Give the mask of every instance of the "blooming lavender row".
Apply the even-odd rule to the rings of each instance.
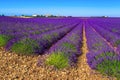
[[[109,31],[114,33],[120,35],[120,24],[108,24],[104,23],[104,24],[99,25],[106,30],[110,30]],[[108,26],[109,26],[109,27],[108,28]]]
[[[106,30],[110,30],[108,31],[113,32],[119,35],[120,35],[120,25],[119,21],[120,23],[120,18],[97,18],[95,19],[89,19],[89,20],[92,24],[96,24],[101,27],[105,29]]]
[[[116,48],[114,48],[109,45],[108,46],[108,42],[104,40],[104,39],[99,33],[94,30],[94,28],[92,28],[94,25],[91,27],[91,26],[87,24],[86,27],[86,34],[88,47],[89,51],[86,56],[87,56],[88,61],[87,59],[87,61],[89,65],[92,69],[95,69],[101,73],[108,76],[113,76],[117,78],[119,80],[120,78],[120,56],[115,49]]]
[[[21,19],[17,18],[19,19],[6,17],[1,18],[0,16],[0,22],[1,20],[0,25],[0,34],[2,34],[9,35],[7,34],[14,36],[15,36],[17,35],[15,34],[19,34],[17,36],[23,36],[33,35],[40,34],[47,31],[53,30],[64,27],[69,24],[70,24],[74,23],[71,21],[70,23],[66,22],[68,21],[64,22],[65,24],[58,23],[58,21],[56,20],[54,20],[54,23],[48,20],[46,20],[46,24],[45,22],[44,20],[45,25],[44,23],[44,26],[43,24],[41,20],[41,18],[38,24],[36,21],[35,24],[33,19],[33,22],[31,22],[32,20],[32,18],[30,22],[28,18],[27,20],[25,19],[20,20],[22,19],[20,18]],[[50,23],[47,23],[48,22]]]
[[[58,40],[65,36],[66,34],[67,33],[73,29],[74,27],[78,25],[79,24],[75,24],[65,27],[52,31],[47,32],[39,35],[34,35],[26,37],[18,38],[13,39],[9,41],[6,47],[8,50],[11,49],[15,42],[16,43],[17,43],[21,41],[30,38],[28,39],[35,40],[37,42],[38,46],[34,48],[34,52],[32,53],[36,53],[43,54],[43,52],[47,49],[54,43]]]
[[[105,60],[103,59],[106,59],[110,57],[114,57],[114,56],[110,56],[106,54],[110,52],[112,55],[115,55],[111,53],[114,53],[114,50],[104,41],[100,35],[97,35],[99,34],[95,32],[92,27],[88,24],[86,24],[85,31],[86,29],[86,34],[88,49],[89,51],[86,56],[87,56],[87,61],[89,65],[92,69],[97,69],[97,65],[101,63],[103,63],[101,62]]]
[[[42,48],[38,50],[37,49],[36,53],[40,53],[44,51],[45,49],[50,47],[53,43],[57,42],[58,40],[62,38],[73,29],[79,24],[73,24],[66,27],[63,27],[63,28],[52,31],[47,32],[40,35],[30,36],[30,38],[35,40],[40,44],[38,45]]]
[[[72,24],[76,24],[79,21],[75,20],[77,22],[75,23],[74,22],[71,18],[70,20],[68,19],[52,19],[44,18],[46,19],[42,18],[44,19],[37,18],[39,19],[34,18],[26,19],[22,18],[18,18],[4,17],[0,17],[0,34],[11,36],[11,39],[7,45],[6,48],[9,49],[12,44],[20,40],[25,38],[29,38],[31,36],[37,36],[48,33],[52,32],[52,31],[60,29],[64,27],[67,27]]]
[[[47,53],[51,54],[56,53],[57,55],[57,52],[62,52],[66,55],[67,55],[69,59],[69,63],[72,67],[73,64],[74,66],[77,61],[77,57],[81,54],[81,50],[80,50],[82,46],[82,24],[81,23],[77,26],[75,26],[77,27],[73,29],[73,30],[60,40],[51,47],[50,48],[48,52]],[[38,61],[39,63],[39,60]]]
[[[70,19],[71,20],[64,19],[66,20],[62,19],[58,20],[60,19],[35,19],[37,18],[33,19],[34,18],[30,19],[15,18],[5,17],[0,17],[0,34],[8,35],[16,38],[19,37],[21,37],[33,35],[38,35],[43,33],[49,31],[57,29],[64,27],[68,27],[66,26],[70,24],[70,25],[74,23],[74,21]],[[74,20],[77,22],[79,21]]]
[[[93,25],[93,28],[100,34],[109,42],[110,42],[112,46],[119,48],[118,46],[120,45],[120,36],[114,33],[104,29],[104,28],[101,27],[96,25]],[[106,34],[107,34],[107,35],[106,36]],[[120,55],[120,52],[119,53]]]
[[[96,20],[94,19],[89,21],[93,24],[96,24],[101,27],[105,29],[106,30],[110,30],[108,31],[113,32],[119,35],[120,35],[120,22],[119,24],[120,19],[116,20],[116,19],[107,18],[109,19],[104,20],[106,19],[102,19]]]

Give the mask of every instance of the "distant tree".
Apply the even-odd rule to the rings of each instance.
[[[26,16],[22,14],[21,16]]]
[[[50,17],[58,17],[54,15],[49,15],[51,16],[47,16]]]
[[[40,17],[46,17],[44,15],[40,15]]]
[[[17,17],[17,15],[13,15],[16,17]]]
[[[1,16],[5,16],[3,13]]]
[[[67,17],[71,17],[73,16],[69,16]]]
[[[35,16],[38,17],[40,17],[40,15]]]

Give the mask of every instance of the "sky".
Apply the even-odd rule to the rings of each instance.
[[[23,14],[27,15],[38,14],[43,14],[41,15],[49,14],[65,16],[110,16],[115,17],[113,16],[118,17],[116,16],[120,17],[120,0],[0,0],[0,14],[11,15],[19,15]]]

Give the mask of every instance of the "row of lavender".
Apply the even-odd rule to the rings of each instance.
[[[56,19],[53,20],[49,19],[46,20],[42,19],[35,19],[37,20],[33,19],[29,19],[17,18],[1,17],[3,18],[0,17],[0,34],[8,34],[14,36],[15,36],[16,33],[18,37],[18,35],[20,36],[21,34],[21,36],[25,35],[23,36],[35,35],[40,34],[44,32],[53,30],[61,28],[74,23],[74,21],[70,21],[66,19],[67,20],[62,19],[64,20],[60,19],[62,20]],[[77,22],[78,24],[78,21]]]
[[[48,54],[53,54],[53,56],[55,52],[55,57],[49,58],[48,59],[46,62],[51,64],[51,62],[48,62],[52,60],[53,65],[54,65],[58,68],[62,68],[66,66],[66,65],[68,66],[76,65],[77,59],[77,57],[81,54],[81,50],[80,49],[82,46],[82,21],[83,20],[74,18],[75,19],[69,18],[65,19],[67,18],[49,19],[45,18],[41,19],[37,18],[27,19],[19,18],[1,17],[0,20],[0,43],[7,43],[4,45],[7,50],[10,50],[17,53],[24,54],[31,54],[36,53],[41,54],[47,51]],[[37,34],[35,31],[37,30],[38,31]],[[35,32],[35,34],[30,34],[34,32]],[[49,50],[49,51],[46,50],[50,49]],[[64,61],[63,62],[63,63],[60,62]],[[59,62],[56,62],[57,61]],[[66,61],[66,64],[65,63]],[[59,66],[56,66],[57,65]]]
[[[41,54],[42,53],[47,49],[54,43],[58,41],[58,40],[62,38],[74,28],[78,25],[80,21],[76,19],[72,20],[73,19],[47,19],[46,21],[46,18],[40,19],[39,18],[37,19],[32,18],[30,19],[14,18],[5,17],[1,17],[0,20],[1,20],[0,25],[0,31],[1,37],[1,41],[3,41],[4,45],[6,42],[6,45],[3,46],[5,46],[7,50],[11,50],[15,52],[22,53],[37,53]],[[32,35],[28,32],[36,32],[33,30],[35,30],[38,29],[36,30],[41,33],[37,34]],[[33,19],[33,23],[35,21],[36,24],[40,24],[39,26],[37,26],[31,25],[31,23]],[[44,27],[43,29],[40,25],[43,24],[43,22],[46,22],[46,24],[44,25],[45,29]],[[52,24],[50,25],[58,25],[56,26],[49,26],[48,22]],[[28,24],[26,26],[26,23],[30,23]],[[27,35],[27,36],[24,34],[25,32]],[[36,23],[36,22],[40,22],[41,23]],[[27,29],[27,28],[31,28],[32,29]],[[43,30],[42,33],[41,32],[41,30]],[[7,40],[3,40],[6,39],[7,39]],[[6,41],[8,40],[8,42]],[[44,21],[41,21],[42,20]],[[61,25],[63,26],[60,26]],[[47,29],[48,28],[50,29]]]
[[[44,34],[39,35],[29,36],[29,38],[34,40],[37,41],[39,48],[40,49],[36,49],[34,53],[40,53],[41,54],[42,53],[47,49],[53,44],[57,42],[57,41],[61,39],[68,33],[78,25],[79,24],[73,24],[66,27],[63,27],[63,28],[51,31],[43,33]]]
[[[53,45],[49,50],[49,51],[46,52],[49,54],[50,54],[50,57],[46,60],[46,64],[47,63],[51,65],[53,65],[58,68],[62,68],[68,66],[76,66],[77,60],[78,58],[81,54],[82,40],[82,29],[83,31],[82,27],[82,23],[77,26],[69,33],[63,38]],[[65,57],[64,58],[60,57],[56,57],[59,56],[61,54],[63,54]],[[40,60],[38,60],[38,63],[40,63]]]
[[[101,19],[97,18],[98,19],[90,19],[90,22],[92,22],[92,24],[96,24],[101,27],[105,29],[111,31],[109,32],[113,32],[117,34],[120,34],[120,25],[119,21],[120,23],[120,18],[107,18],[103,19],[105,18]]]
[[[96,23],[91,22],[91,24],[95,30],[102,36],[103,36],[112,46],[116,48],[116,51],[117,53],[120,54],[120,34],[119,34],[120,32],[119,31],[120,31],[120,26],[119,27],[118,26],[109,26],[109,25],[106,26],[106,25],[99,26],[100,24],[97,23],[97,22]],[[114,30],[118,30],[116,32],[110,31],[114,29]],[[110,30],[110,28],[112,29]],[[120,24],[119,24],[120,25]]]
[[[120,36],[115,33],[111,32],[107,29],[104,28],[105,25],[101,26],[98,25],[101,25],[99,21],[98,24],[96,19],[96,21],[94,20],[95,21],[90,20],[92,21],[89,20],[87,24],[86,22],[86,34],[88,47],[89,53],[87,53],[87,58],[88,63],[92,69],[95,69],[99,71],[103,74],[107,74],[108,76],[112,76],[117,77],[118,80],[120,78],[119,75],[120,77],[119,71],[120,73],[120,57],[119,53],[120,55],[119,49],[120,51],[119,44]],[[104,25],[104,21],[103,19],[103,23]],[[107,21],[106,24],[108,23]],[[117,51],[116,49],[117,46]],[[102,19],[101,20],[102,22]]]

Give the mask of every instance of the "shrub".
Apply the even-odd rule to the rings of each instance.
[[[6,45],[10,38],[10,36],[2,35],[0,35],[0,47],[4,47]]]
[[[120,80],[120,62],[119,58],[120,56],[115,53],[111,52],[107,52],[103,54],[101,54],[95,57],[96,59],[96,60],[100,58],[104,58],[102,59],[104,60],[97,65],[97,70],[101,73],[105,75],[116,77],[118,80]]]
[[[96,56],[95,57],[96,60],[102,57],[106,58],[104,57],[109,56],[111,56],[109,57],[116,56],[115,53],[111,52],[106,52],[101,54],[100,54]]]
[[[109,75],[107,76],[112,76],[118,78],[116,79],[120,80],[120,61],[114,60],[110,61],[112,60],[104,60],[103,62],[97,65],[97,69],[100,73],[105,74]]]
[[[116,46],[120,45],[120,40],[117,40],[114,45],[114,46],[118,47]]]
[[[76,48],[73,44],[69,43],[65,42],[67,43],[63,43],[62,45],[67,48],[71,50],[76,50]]]
[[[46,64],[55,66],[56,68],[61,69],[59,68],[64,68],[68,66],[69,66],[69,62],[67,61],[69,61],[67,56],[62,52],[55,52],[51,54],[46,61]]]
[[[26,55],[30,55],[30,54],[34,53],[35,47],[39,47],[36,41],[28,38],[26,39],[25,39],[21,41],[14,44],[13,45],[11,48],[12,51],[18,53]]]

